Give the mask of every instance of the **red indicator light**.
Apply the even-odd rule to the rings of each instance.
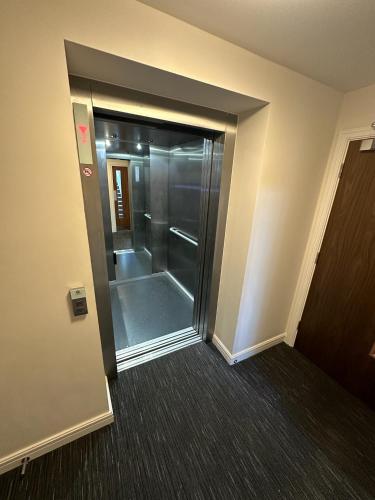
[[[82,143],[86,143],[87,141],[87,134],[88,126],[80,124],[79,123],[78,128],[80,132],[81,140]]]

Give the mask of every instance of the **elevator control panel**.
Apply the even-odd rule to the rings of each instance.
[[[74,316],[78,316],[85,315],[88,313],[86,296],[86,291],[84,287],[80,287],[82,288],[76,288],[70,289],[70,295],[72,306],[72,308]]]

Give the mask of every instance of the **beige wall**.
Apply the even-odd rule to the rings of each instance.
[[[343,130],[350,129],[368,127],[375,121],[375,85],[371,85],[345,94],[340,111],[336,132],[338,133]]]
[[[321,245],[321,241],[333,202],[337,185],[337,174],[347,147],[347,140],[351,137],[362,137],[375,134],[375,130],[370,126],[375,120],[375,85],[366,87],[346,93],[343,98],[338,117],[335,134],[331,147],[329,159],[320,191],[319,198],[311,228],[292,303],[287,324],[287,335],[286,342],[293,347],[295,341],[298,323],[302,315],[304,306],[315,268],[315,259]]]
[[[227,222],[222,263],[222,272],[219,293],[215,333],[232,353],[238,323],[240,306],[245,277],[244,271],[246,266],[256,198],[259,187],[259,179],[263,164],[265,138],[267,134],[267,129],[270,107],[266,106],[255,113],[244,113],[239,117],[234,162],[235,167],[232,172],[231,187],[228,208]]]
[[[0,90],[1,108],[2,164],[10,167],[1,169],[1,211],[3,240],[1,246],[1,316],[0,385],[2,402],[0,420],[0,457],[102,412],[107,408],[101,353],[77,159],[63,41],[67,39],[269,101],[268,115],[253,117],[266,131],[264,138],[241,136],[237,144],[228,216],[229,227],[225,245],[218,315],[217,332],[229,349],[246,347],[283,331],[331,139],[341,95],[333,90],[134,1],[127,0],[46,1],[24,1],[2,3],[0,15],[1,64],[2,74]],[[66,297],[69,287],[82,284],[87,287],[89,314],[84,320],[71,321]],[[255,164],[243,149],[254,142],[259,157]],[[249,134],[254,123],[249,119]]]

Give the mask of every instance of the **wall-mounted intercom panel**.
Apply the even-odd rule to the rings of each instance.
[[[72,308],[74,316],[79,316],[84,315],[88,313],[86,295],[86,291],[84,287],[82,287],[78,288],[70,289],[70,295],[72,306]]]

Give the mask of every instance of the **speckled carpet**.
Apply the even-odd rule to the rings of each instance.
[[[24,478],[20,480],[19,469],[0,476],[0,499],[6,499],[232,499],[375,499],[375,414],[334,382],[296,351],[283,344],[277,346],[233,367],[229,367],[212,346],[201,343],[121,373],[117,381],[112,382],[111,391],[116,420],[114,424],[31,462]]]

